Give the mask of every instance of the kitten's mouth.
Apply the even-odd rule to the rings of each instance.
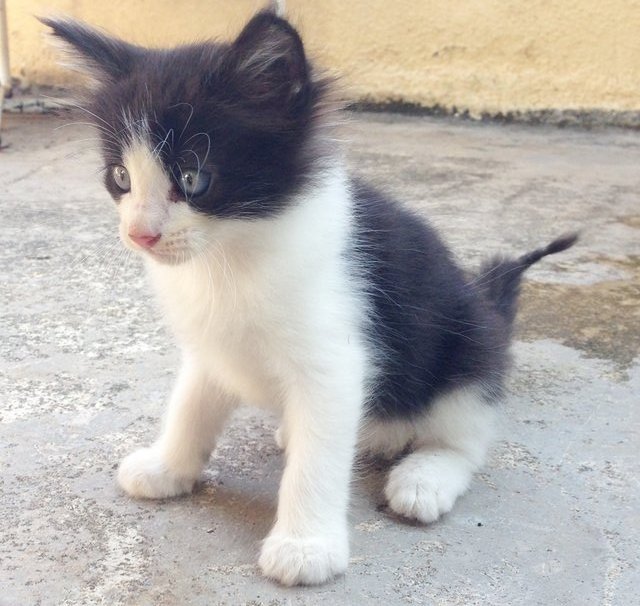
[[[168,234],[146,234],[128,233],[123,239],[126,246],[133,249],[138,253],[159,263],[167,265],[179,265],[189,260],[194,256],[194,252],[187,242],[185,229],[178,232]]]

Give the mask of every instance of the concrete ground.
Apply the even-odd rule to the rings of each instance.
[[[355,481],[350,519],[352,552],[349,573],[324,587],[284,589],[262,578],[255,564],[259,546],[273,519],[282,458],[273,441],[273,419],[244,409],[228,430],[194,495],[160,502],[137,502],[121,494],[113,479],[120,457],[153,439],[178,360],[176,348],[160,321],[138,260],[123,253],[116,236],[114,207],[100,183],[98,159],[83,125],[60,128],[70,118],[8,115],[0,158],[0,274],[2,298],[0,321],[0,605],[135,605],[326,605],[360,604],[625,605],[637,603],[640,580],[640,457],[640,138],[636,132],[567,130],[479,124],[400,116],[356,114],[345,129],[355,170],[403,198],[438,225],[464,264],[475,267],[484,254],[524,252],[568,230],[582,229],[583,239],[572,251],[546,260],[528,273],[502,434],[490,462],[452,512],[428,528],[399,521],[386,511],[381,496],[383,469],[364,465]]]

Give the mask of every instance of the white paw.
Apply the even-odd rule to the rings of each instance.
[[[259,565],[265,576],[275,580],[287,586],[298,585],[315,585],[323,583],[346,570],[348,562],[348,542],[346,538],[340,541],[331,541],[322,536],[303,538],[289,536],[277,533],[271,533],[264,542],[259,560]]]
[[[390,472],[385,489],[385,495],[391,509],[399,515],[425,523],[432,522],[451,510],[457,498],[467,490],[472,476],[472,468],[469,462],[458,454],[447,451],[434,451],[430,452],[416,452],[407,456]]]
[[[134,452],[123,459],[119,467],[117,476],[119,484],[125,492],[134,497],[143,498],[166,498],[191,492],[196,479],[189,477],[181,477],[170,471],[166,466],[159,452],[152,448],[143,448]]]

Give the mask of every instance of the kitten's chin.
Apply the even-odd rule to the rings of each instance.
[[[170,252],[172,253],[151,250],[143,252],[143,256],[151,260],[164,265],[175,266],[183,264],[193,259],[194,255],[191,251],[187,250],[178,252]]]
[[[159,263],[160,265],[175,266],[180,265],[192,260],[195,256],[194,252],[188,249],[177,251],[167,251],[152,249],[143,250],[130,246],[126,247],[134,251],[146,261]]]

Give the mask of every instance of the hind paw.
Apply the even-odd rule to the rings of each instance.
[[[445,451],[432,451],[430,452],[416,452],[406,457],[390,472],[385,489],[385,495],[392,510],[399,515],[425,523],[434,522],[442,515],[451,510],[457,498],[467,490],[472,476],[472,470],[468,461],[459,455]]]

